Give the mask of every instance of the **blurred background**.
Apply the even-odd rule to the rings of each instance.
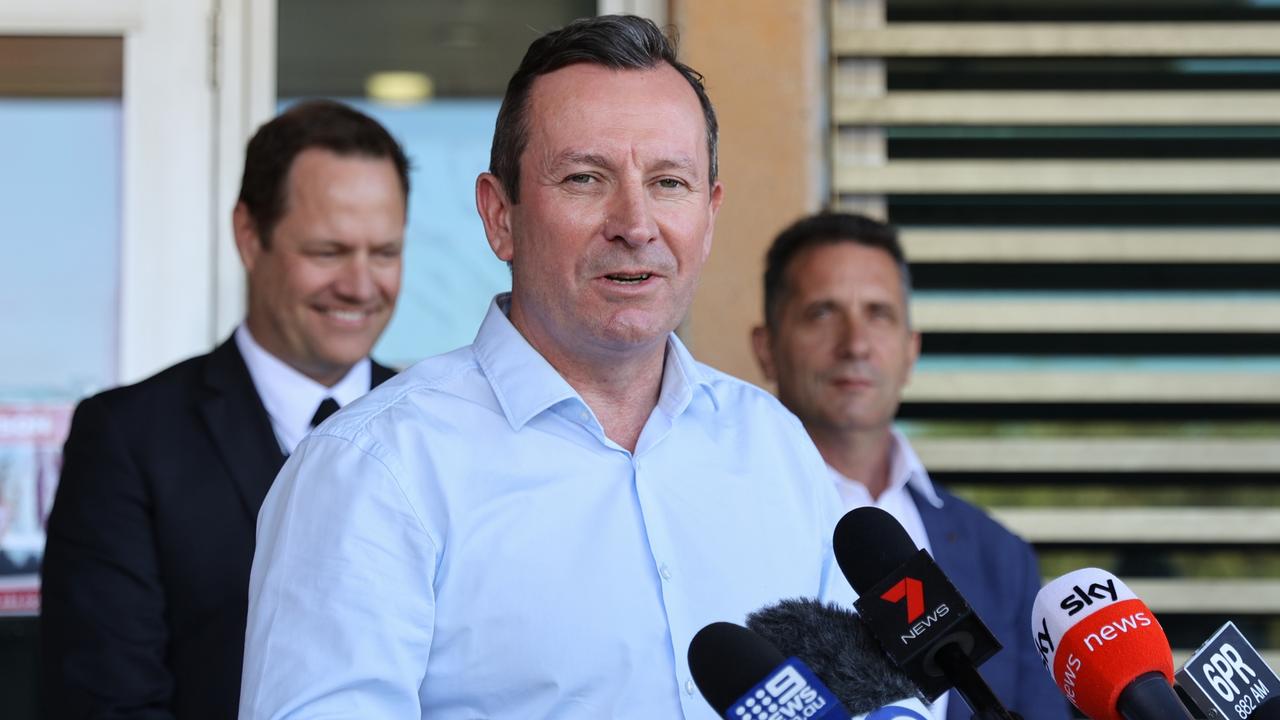
[[[143,377],[225,339],[244,312],[244,283],[229,232],[244,144],[256,126],[301,97],[343,98],[378,118],[405,144],[413,162],[404,284],[396,316],[374,355],[399,367],[470,342],[490,297],[508,287],[508,271],[490,255],[473,203],[474,177],[486,168],[494,118],[506,81],[533,37],[583,15],[632,11],[677,29],[686,61],[704,73],[722,122],[721,171],[727,190],[711,261],[682,335],[702,361],[759,382],[747,332],[759,319],[763,252],[776,232],[803,213],[831,206],[868,213],[900,225],[917,287],[912,313],[924,335],[924,353],[900,415],[933,478],[981,505],[1037,546],[1046,578],[1091,564],[1119,573],[1157,611],[1180,660],[1229,618],[1280,668],[1280,0],[323,0],[6,0],[0,7],[0,308],[0,478],[0,716],[35,718],[38,564],[70,411],[85,394]]]

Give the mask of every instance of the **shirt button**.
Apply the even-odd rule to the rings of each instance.
[[[687,679],[685,685],[685,690],[688,695],[693,695],[695,691],[695,685],[693,679]]]
[[[668,566],[664,562],[659,569],[659,573],[663,580],[667,580],[671,579],[672,574]]]

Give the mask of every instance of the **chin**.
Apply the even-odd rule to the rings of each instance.
[[[368,355],[371,349],[370,345],[360,344],[356,346],[344,346],[326,348],[321,354],[318,360],[328,366],[334,368],[341,368],[344,372]]]

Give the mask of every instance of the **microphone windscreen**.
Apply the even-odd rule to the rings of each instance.
[[[787,656],[799,657],[823,682],[852,714],[865,713],[918,695],[919,691],[913,682],[890,661],[861,618],[854,612],[812,599],[790,599],[756,611],[747,617],[746,626]]]
[[[1151,610],[1120,580],[1105,570],[1089,568],[1069,573],[1049,583],[1038,593],[1033,607],[1032,634],[1046,668],[1066,697],[1093,720],[1123,720],[1117,709],[1120,694],[1139,676],[1153,672],[1159,672],[1171,686],[1173,679],[1172,656],[1166,636]]]
[[[833,537],[834,554],[842,572],[855,591],[862,595],[910,559],[917,551],[917,547],[900,523],[888,513],[876,507],[861,507],[848,511],[836,525]]]
[[[703,696],[719,715],[723,715],[737,700],[786,661],[786,657],[772,644],[755,633],[733,623],[715,622],[701,629],[691,640],[688,652],[688,662],[692,676]]]

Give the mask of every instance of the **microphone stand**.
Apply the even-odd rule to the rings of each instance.
[[[954,688],[963,698],[974,712],[973,720],[1015,720],[1015,716],[1005,709],[992,690],[957,643],[949,642],[938,650],[935,660],[945,675],[952,683]]]
[[[1117,703],[1117,709],[1120,715],[1128,720],[1144,720],[1150,718],[1166,718],[1170,720],[1191,720],[1187,710],[1161,673],[1156,672],[1142,674],[1120,693]]]

